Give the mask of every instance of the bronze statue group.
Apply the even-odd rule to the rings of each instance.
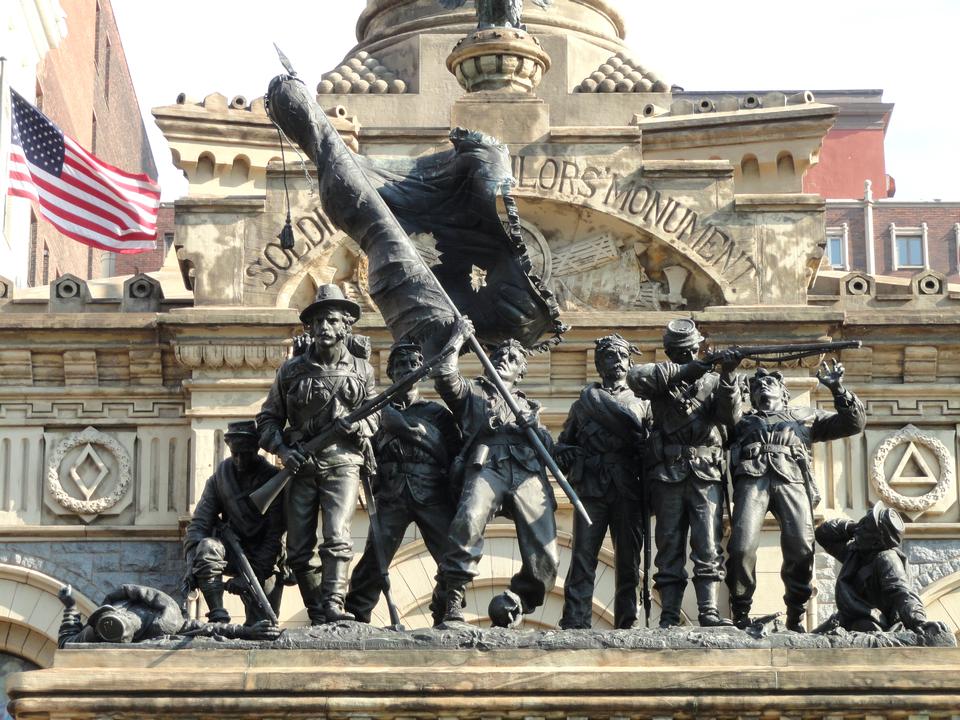
[[[575,514],[571,562],[565,583],[561,629],[590,629],[598,555],[608,531],[615,553],[614,625],[619,629],[640,628],[644,586],[643,549],[655,541],[655,587],[660,599],[660,628],[679,626],[690,558],[700,627],[750,626],[762,524],[769,511],[780,525],[786,629],[802,633],[812,588],[815,541],[840,562],[836,592],[837,612],[819,629],[936,631],[911,585],[902,543],[904,524],[896,512],[878,504],[859,521],[827,520],[814,529],[814,509],[820,500],[811,470],[811,445],[860,433],[866,424],[864,406],[843,384],[843,365],[822,363],[816,378],[833,394],[835,412],[791,406],[784,376],[759,368],[748,379],[736,373],[744,354],[735,348],[700,358],[701,335],[692,320],[671,320],[663,337],[666,362],[632,365],[632,345],[616,333],[596,340],[595,363],[600,380],[587,385],[573,404],[557,441],[539,424],[540,405],[517,389],[527,370],[527,351],[518,341],[503,341],[491,354],[492,368],[521,411],[519,417],[508,407],[490,376],[467,379],[458,371],[459,350],[474,328],[462,322],[441,361],[427,368],[420,345],[399,342],[391,348],[386,372],[394,384],[428,373],[443,403],[422,399],[412,380],[359,420],[350,421],[374,394],[374,371],[368,361],[369,347],[350,334],[361,310],[334,285],[324,285],[301,315],[307,333],[281,368],[255,421],[231,422],[224,438],[231,454],[208,480],[185,535],[185,590],[198,589],[208,608],[206,623],[185,619],[176,603],[164,593],[130,584],[113,592],[86,623],[69,607],[60,640],[129,642],[173,633],[273,639],[284,585],[297,584],[311,625],[370,619],[389,583],[388,567],[413,522],[438,566],[431,607],[435,626],[464,621],[465,592],[478,573],[487,525],[497,514],[509,517],[515,526],[521,564],[506,590],[489,604],[489,618],[494,626],[515,627],[545,602],[560,570],[554,495],[543,463],[526,436],[531,427],[568,477],[586,513]],[[371,525],[363,555],[350,575],[353,552],[351,524],[362,486],[366,486]],[[264,508],[250,501],[278,472],[257,450],[261,448],[279,458],[289,478],[282,495]],[[223,602],[225,591],[240,595],[246,609],[244,625],[233,625]],[[718,607],[719,586],[726,578],[732,619]],[[732,528],[724,553],[725,508]]]

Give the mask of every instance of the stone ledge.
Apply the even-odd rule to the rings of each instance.
[[[160,718],[233,717],[238,718],[367,717],[475,718],[524,717],[757,717],[852,715],[896,716],[956,713],[960,708],[960,652],[954,648],[679,650],[418,650],[327,650],[157,649],[103,647],[58,651],[53,669],[13,675],[8,686],[15,718]]]

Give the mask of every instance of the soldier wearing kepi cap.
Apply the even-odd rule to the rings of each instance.
[[[901,548],[905,524],[897,512],[878,502],[861,520],[833,519],[824,522],[815,530],[816,541],[831,555],[842,563],[836,581],[835,597],[837,612],[816,631],[823,631],[838,627],[853,631],[893,631],[901,627],[928,635],[948,631],[942,623],[928,621],[923,603],[913,589],[906,557]]]
[[[391,562],[410,524],[415,523],[434,561],[440,563],[456,505],[449,479],[449,467],[460,448],[460,433],[452,413],[439,403],[421,399],[416,384],[403,395],[397,397],[382,411],[380,427],[373,441],[378,473],[374,493],[379,521],[379,538],[387,565]],[[369,622],[382,590],[382,579],[372,532],[368,534],[364,554],[353,572],[345,608],[363,622]],[[391,350],[387,365],[387,373],[393,383],[399,381],[421,368],[424,360],[420,344],[398,343]],[[442,619],[442,596],[438,595],[433,604],[435,624]]]
[[[219,537],[222,525],[229,525],[236,535],[243,551],[274,610],[278,613],[283,586],[281,580],[282,537],[285,530],[282,505],[277,503],[263,516],[249,505],[246,498],[276,473],[276,468],[258,453],[258,434],[253,420],[230,422],[223,439],[230,450],[231,456],[219,464],[215,472],[206,482],[184,537],[184,551],[187,565],[185,583],[200,590],[208,607],[207,617],[212,622],[230,622],[230,617],[223,605],[224,590],[236,588],[245,604],[247,625],[265,618],[248,594],[243,580],[231,580],[224,584],[223,575],[238,577],[241,573],[238,559]]]
[[[655,539],[657,548],[655,584],[661,599],[660,627],[678,625],[687,576],[686,569],[688,534],[693,562],[693,578],[701,626],[731,625],[730,621],[721,617],[717,608],[719,586],[724,576],[721,545],[725,438],[740,416],[740,392],[733,373],[742,358],[733,350],[722,353],[717,360],[723,374],[711,372],[712,363],[697,359],[703,337],[692,320],[678,319],[669,322],[662,339],[669,361],[635,366],[628,372],[627,383],[637,396],[651,401],[652,431],[645,453],[644,468],[646,481],[652,483],[650,493],[656,521]]]
[[[360,306],[345,298],[337,285],[323,285],[317,289],[316,300],[301,313],[301,320],[308,326],[312,341],[306,351],[283,363],[257,418],[261,447],[278,456],[292,476],[285,495],[288,565],[294,571],[311,623],[316,624],[354,618],[343,609],[347,587],[348,571],[353,552],[350,527],[359,492],[361,471],[369,457],[369,440],[378,428],[378,413],[350,426],[343,417],[361,405],[374,392],[374,370],[366,360],[351,354],[346,343],[351,327],[360,317]],[[308,454],[302,444],[333,426],[339,431],[338,439],[317,453]],[[322,539],[318,546],[318,523]]]

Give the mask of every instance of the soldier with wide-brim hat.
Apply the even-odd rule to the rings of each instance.
[[[333,308],[341,311],[350,318],[349,324],[355,323],[361,317],[361,310],[358,304],[346,298],[338,285],[334,284],[325,284],[318,287],[314,301],[300,312],[300,318],[303,323],[309,324],[318,311],[329,308]]]
[[[360,318],[360,308],[333,283],[319,286],[313,303],[302,310],[300,318],[308,328],[310,342],[281,366],[256,421],[262,448],[277,456],[292,476],[284,496],[287,562],[295,575],[311,624],[355,619],[343,609],[353,545],[350,526],[359,493],[361,468],[366,468],[372,454],[369,441],[377,430],[379,413],[372,414],[355,423],[347,423],[345,418],[375,392],[374,370],[365,358],[351,353],[351,326]],[[336,429],[336,439],[311,453],[305,448],[311,439],[331,429]]]

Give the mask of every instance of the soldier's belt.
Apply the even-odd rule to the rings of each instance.
[[[425,463],[384,462],[379,464],[379,468],[382,473],[391,475],[398,474],[405,474],[434,477],[439,476],[443,474],[443,469],[440,465]]]
[[[794,455],[795,447],[776,444],[768,444],[761,442],[753,442],[742,447],[742,456],[751,459],[755,458],[762,454],[771,454]]]
[[[664,456],[668,458],[679,458],[694,459],[698,458],[712,460],[719,458],[721,453],[720,448],[712,446],[667,445],[663,447]]]

